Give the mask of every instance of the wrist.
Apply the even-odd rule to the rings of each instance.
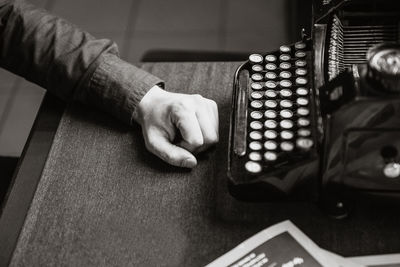
[[[166,92],[166,91],[162,89],[159,85],[156,85],[149,89],[149,90],[143,97],[140,101],[135,110],[133,114],[133,118],[137,123],[142,124],[146,115],[146,110],[152,109],[156,107],[153,106],[155,105],[159,102],[157,99],[163,96]]]

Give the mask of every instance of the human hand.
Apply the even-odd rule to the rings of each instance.
[[[199,95],[191,95],[167,92],[158,86],[153,86],[149,91],[141,100],[134,115],[135,120],[141,125],[146,147],[151,152],[170,164],[181,167],[192,168],[197,165],[197,160],[193,154],[203,151],[218,141],[218,111],[216,103]]]

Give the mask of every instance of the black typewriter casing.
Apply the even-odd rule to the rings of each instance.
[[[264,166],[262,172],[256,174],[247,172],[243,165],[249,160],[246,152],[238,153],[238,139],[246,139],[246,147],[250,139],[242,131],[249,132],[249,114],[252,110],[249,104],[251,65],[249,61],[240,66],[235,74],[228,159],[228,184],[231,194],[239,199],[249,201],[294,200],[317,200],[332,213],[339,215],[349,208],[350,204],[355,197],[368,197],[381,199],[400,200],[400,177],[389,178],[382,172],[385,165],[391,162],[400,163],[400,92],[395,90],[389,92],[369,77],[367,54],[373,46],[385,43],[398,44],[400,39],[400,10],[397,1],[384,0],[366,1],[332,1],[313,1],[313,20],[312,39],[302,39],[307,45],[308,79],[310,83],[309,103],[312,139],[315,143],[310,151],[285,155],[285,160]],[[262,55],[279,54],[278,50]]]

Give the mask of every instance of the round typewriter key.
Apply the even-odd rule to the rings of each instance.
[[[265,92],[265,96],[268,98],[275,98],[277,97],[277,93],[273,90],[266,90]]]
[[[265,161],[269,161],[269,162],[277,160],[277,154],[274,152],[267,151],[269,152],[265,152],[264,155],[264,159]]]
[[[303,137],[307,137],[311,135],[311,131],[308,129],[299,129],[297,133],[299,136]]]
[[[282,62],[279,66],[281,69],[286,70],[290,69],[291,68],[291,64],[288,62]]]
[[[263,68],[261,65],[257,64],[252,66],[252,70],[255,72],[260,72],[264,69]]]
[[[258,163],[253,161],[249,161],[245,163],[245,169],[250,173],[257,174],[255,173],[260,173],[262,170],[262,166]]]
[[[263,98],[263,93],[259,91],[255,91],[251,93],[251,98],[254,99],[259,99]]]
[[[258,151],[262,149],[262,144],[259,142],[257,141],[253,141],[249,143],[249,147],[251,150]]]
[[[287,152],[293,151],[294,147],[294,144],[290,142],[285,141],[281,143],[280,146],[281,150]]]
[[[308,116],[310,112],[308,108],[301,107],[297,109],[297,114],[300,116]]]
[[[261,154],[258,152],[251,152],[249,155],[249,159],[252,161],[260,161],[262,158]]]
[[[313,141],[311,139],[307,138],[298,138],[296,142],[297,147],[298,147],[302,149],[308,150],[309,149],[313,146]]]
[[[288,71],[284,71],[280,72],[280,78],[284,79],[288,79],[291,78],[292,74]]]
[[[297,124],[298,122],[298,126],[301,127],[306,127],[310,125],[310,120],[305,118],[299,118]]]
[[[265,87],[269,89],[273,89],[277,87],[276,82],[272,81],[269,81],[265,82]]]
[[[277,113],[275,111],[271,110],[266,110],[264,114],[264,116],[268,119],[275,119],[277,117]]]
[[[264,133],[264,137],[267,139],[276,139],[277,137],[277,132],[273,130],[266,130]]]
[[[259,121],[252,121],[250,124],[250,128],[254,130],[259,130],[263,128],[263,124]]]
[[[263,62],[263,57],[259,54],[251,54],[249,57],[249,59],[250,63],[255,64],[259,64]]]
[[[307,69],[303,68],[297,68],[295,71],[296,75],[300,76],[304,76],[307,75]]]
[[[279,92],[280,96],[283,97],[291,97],[292,95],[292,91],[288,89],[281,89]]]
[[[249,133],[249,137],[253,140],[260,140],[262,139],[262,135],[261,132],[257,131],[253,131]]]
[[[269,54],[271,55],[266,55],[265,57],[265,61],[268,62],[275,62],[277,59],[278,58],[274,55],[273,55]]]
[[[306,52],[302,51],[296,51],[295,56],[298,58],[304,58],[306,56]]]
[[[284,100],[280,101],[280,106],[283,108],[291,108],[293,105],[292,101],[288,100]]]
[[[297,97],[296,103],[300,106],[307,106],[309,104],[309,100],[308,99],[303,97],[299,97],[298,99]]]
[[[277,122],[273,120],[266,120],[264,123],[265,128],[270,129],[275,129],[277,126]]]
[[[257,109],[262,108],[263,104],[262,102],[258,100],[255,100],[250,103],[251,107]]]
[[[288,119],[293,117],[293,112],[287,109],[284,109],[280,111],[280,116],[283,118]]]
[[[295,45],[295,49],[299,50],[304,49],[306,48],[306,44],[303,42],[297,42]]]
[[[261,83],[252,83],[251,86],[252,89],[255,90],[261,90],[263,87]]]
[[[291,52],[291,48],[289,46],[283,45],[280,47],[280,52],[283,53],[290,53]]]
[[[308,81],[305,77],[300,77],[296,78],[296,84],[299,85],[305,85],[309,82]]]
[[[281,131],[280,135],[282,139],[286,140],[290,140],[291,139],[294,137],[294,133],[290,131],[284,130],[282,131]]]
[[[280,55],[279,59],[282,61],[289,61],[291,58],[292,57],[288,54],[284,54]]]
[[[307,89],[303,87],[299,87],[296,91],[296,95],[297,94],[300,96],[307,96],[308,94],[308,89]]]
[[[251,118],[257,120],[261,119],[263,116],[262,112],[258,111],[252,111],[250,114]]]
[[[270,71],[276,70],[277,68],[277,66],[276,65],[272,63],[269,63],[265,65],[265,69],[269,70]]]
[[[254,73],[256,74],[252,74],[251,77],[252,80],[258,82],[258,81],[262,81],[263,80],[263,76],[259,73]]]
[[[289,80],[281,80],[279,83],[279,85],[283,88],[290,88],[292,86],[292,82]]]
[[[308,63],[304,60],[297,60],[295,63],[296,67],[305,67],[307,64]]]
[[[267,141],[264,144],[264,148],[267,150],[276,150],[277,148],[277,143],[274,141],[269,141],[271,140]]]
[[[265,74],[265,78],[268,79],[273,80],[277,78],[277,77],[276,73],[272,72],[268,72]]]
[[[265,103],[264,102],[266,108],[276,108],[277,106],[277,102],[273,100],[266,100]]]
[[[286,120],[282,120],[280,123],[280,127],[284,129],[289,129],[293,128],[294,124],[293,126],[293,121],[285,119]]]

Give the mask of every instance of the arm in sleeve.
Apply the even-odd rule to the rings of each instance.
[[[141,99],[152,86],[163,83],[160,79],[120,59],[118,55],[118,49],[115,43],[105,39],[97,39],[61,18],[48,14],[45,10],[37,9],[31,5],[21,0],[0,0],[0,65],[5,68],[45,88],[62,99],[67,101],[74,99],[86,103],[90,103],[112,114],[126,123],[132,123],[132,115]]]

